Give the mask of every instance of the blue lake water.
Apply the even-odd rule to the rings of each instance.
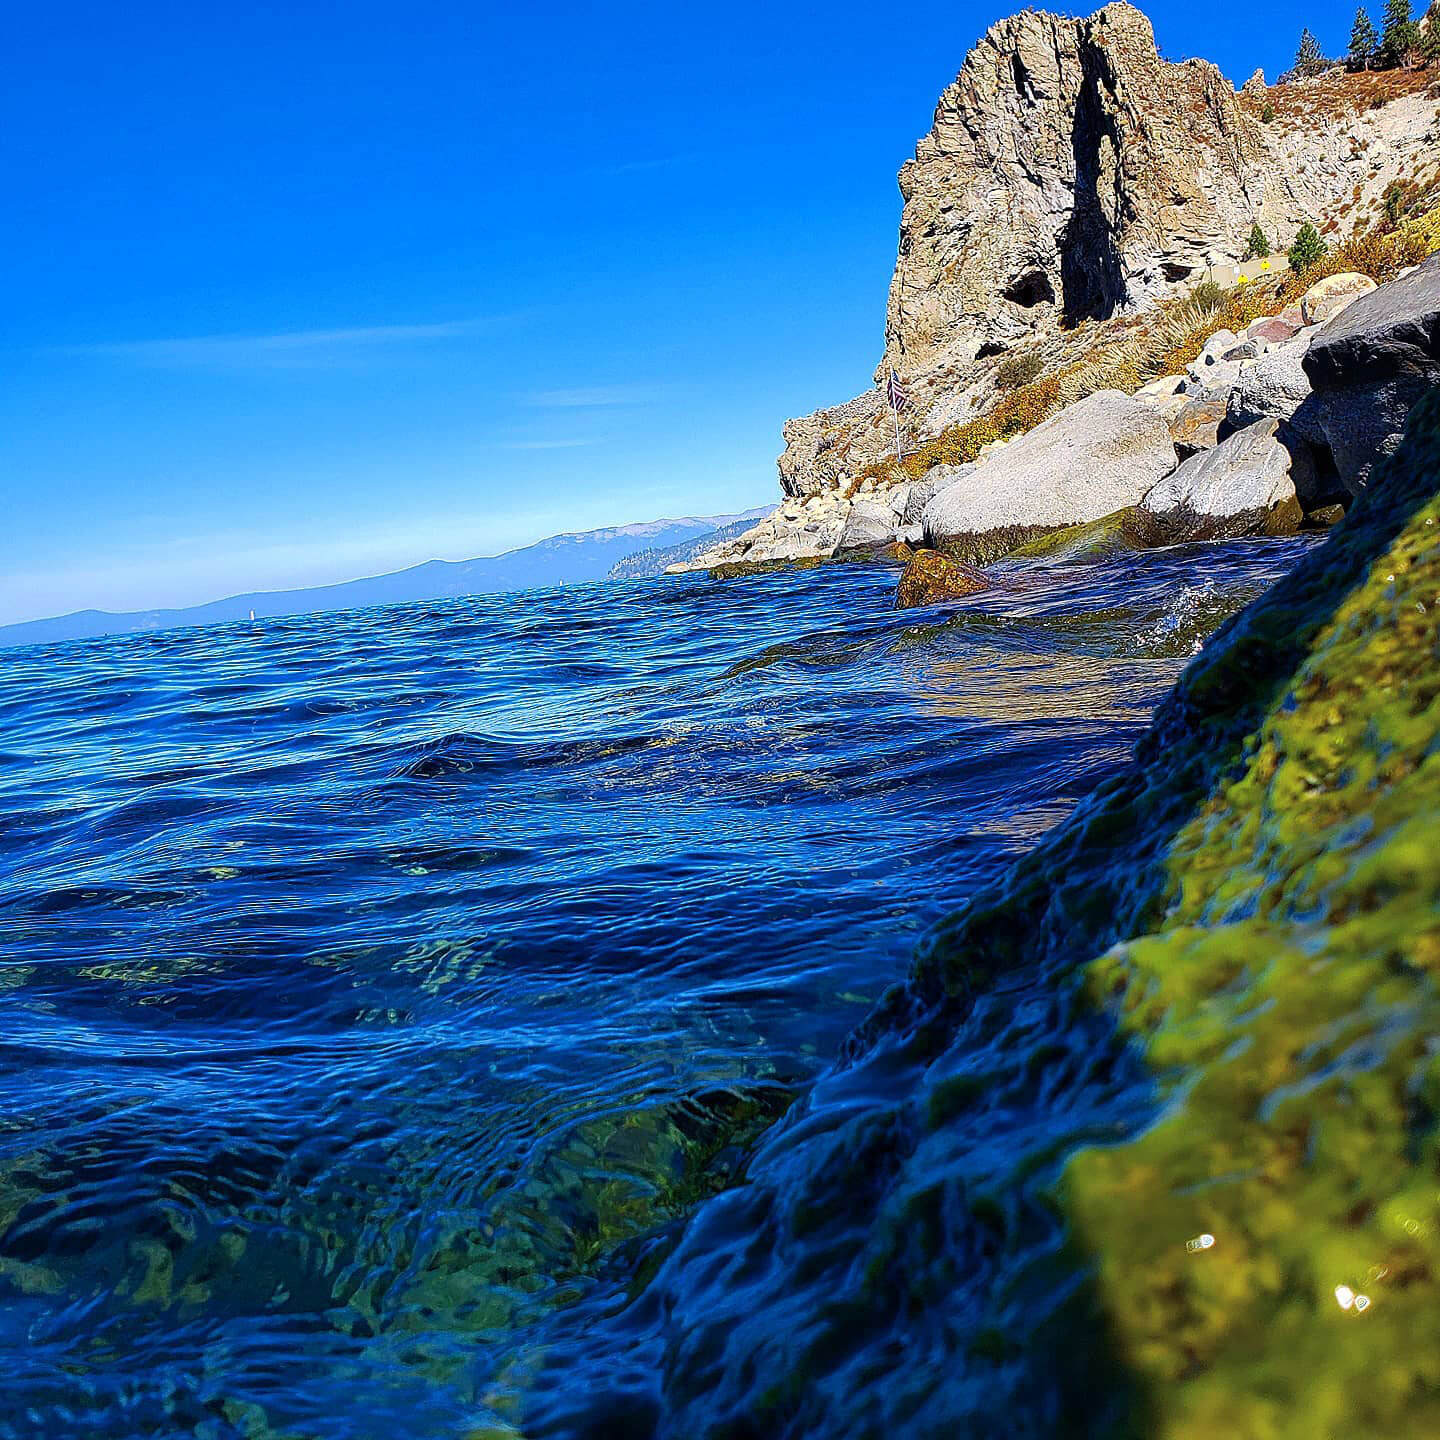
[[[710,1429],[665,1410],[666,1329],[646,1281],[683,1234],[696,1276],[711,1207],[739,1185],[760,1136],[817,1081],[934,924],[993,878],[1125,757],[1157,702],[1206,634],[1291,566],[1309,540],[1199,546],[1012,572],[1009,585],[940,611],[893,612],[894,571],[854,565],[720,583],[689,576],[167,632],[0,653],[0,1436],[442,1437],[763,1435],[723,1416]]]

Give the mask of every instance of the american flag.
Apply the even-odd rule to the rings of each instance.
[[[887,397],[891,408],[898,413],[906,409],[910,403],[910,397],[904,385],[896,372],[891,369],[886,385]]]
[[[900,413],[910,405],[910,397],[898,374],[892,369],[889,373],[885,388],[889,404],[892,410],[895,430],[896,458],[897,463],[903,459],[903,448],[900,427]]]

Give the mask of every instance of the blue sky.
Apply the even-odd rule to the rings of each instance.
[[[900,202],[894,178],[972,42],[1009,5],[732,2],[724,5],[412,3],[56,4],[8,7],[0,173],[6,207],[0,401],[0,623],[79,609],[191,604],[242,590],[322,583],[423,561],[492,553],[560,530],[749,506],[773,499],[782,420],[859,392],[879,353]],[[1167,3],[1149,9],[1168,56],[1207,55],[1238,83],[1259,63],[1271,77],[1290,61],[1302,22],[1340,51],[1354,10],[1301,7],[1196,6]]]

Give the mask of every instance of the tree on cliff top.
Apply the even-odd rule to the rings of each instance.
[[[1380,43],[1380,57],[1385,66],[1391,68],[1407,66],[1414,63],[1420,39],[1419,27],[1412,17],[1410,0],[1387,0],[1383,32]]]
[[[1316,76],[1328,68],[1330,62],[1326,59],[1316,38],[1308,28],[1304,28],[1301,35],[1293,73],[1302,78]],[[1408,0],[1399,0],[1399,3],[1405,3],[1408,11]]]
[[[1352,70],[1369,70],[1375,63],[1378,55],[1379,37],[1375,27],[1366,10],[1362,7],[1357,9],[1351,35],[1348,56],[1349,65]]]

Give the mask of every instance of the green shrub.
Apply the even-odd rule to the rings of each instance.
[[[1314,225],[1307,221],[1300,229],[1288,253],[1288,260],[1291,270],[1298,274],[1308,269],[1323,257],[1326,247]]]
[[[1001,362],[995,373],[995,383],[999,390],[1013,390],[1037,380],[1044,367],[1043,359],[1037,354],[1029,353],[1008,358]]]
[[[1264,103],[1261,112],[1260,118],[1262,123],[1269,124],[1275,120],[1276,116],[1275,108],[1272,102],[1267,99]]]
[[[1208,310],[1217,308],[1224,302],[1227,292],[1219,283],[1213,280],[1205,280],[1194,286],[1189,293],[1189,301],[1199,309]]]
[[[1264,258],[1269,256],[1271,252],[1268,240],[1258,221],[1253,224],[1248,240],[1246,254],[1248,258]]]

